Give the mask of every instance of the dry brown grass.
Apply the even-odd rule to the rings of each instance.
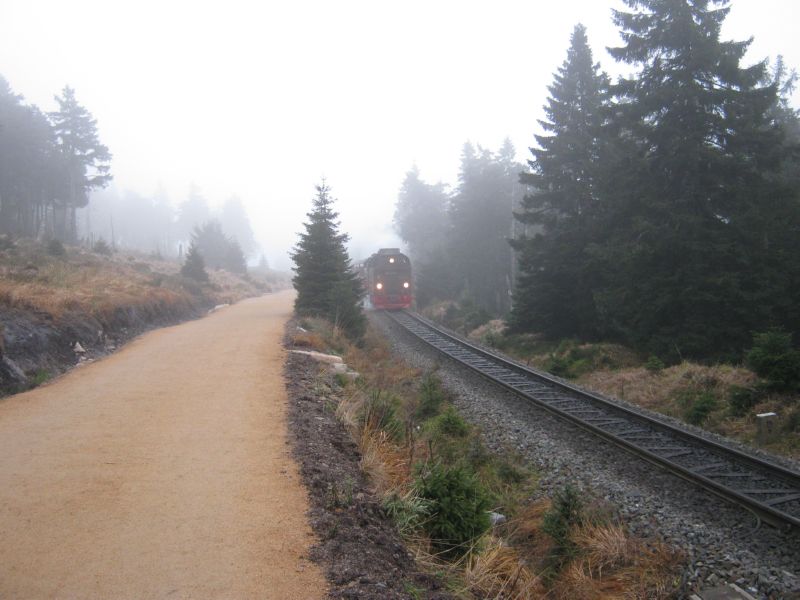
[[[420,371],[411,367],[395,355],[386,339],[370,327],[365,335],[363,349],[350,345],[345,352],[345,360],[351,367],[362,375],[368,387],[376,389],[396,391],[398,395],[405,396],[413,392],[414,384],[420,378]]]
[[[411,487],[411,463],[413,455],[405,445],[397,443],[370,418],[363,419],[364,409],[369,400],[369,394],[361,387],[350,386],[344,393],[336,409],[337,418],[348,428],[351,436],[358,445],[361,456],[360,467],[369,477],[377,496],[384,498],[392,494],[404,495]]]
[[[800,460],[800,441],[795,432],[781,430],[772,441],[762,445],[758,443],[756,433],[757,425],[753,415],[764,412],[775,412],[785,418],[791,413],[791,407],[797,400],[789,396],[768,393],[746,416],[737,417],[731,414],[728,401],[732,387],[757,388],[758,380],[755,374],[746,368],[729,365],[706,366],[687,362],[653,373],[643,368],[633,368],[616,371],[596,371],[581,377],[578,381],[582,386],[613,397],[621,398],[629,402],[666,415],[681,418],[685,415],[686,407],[681,401],[682,394],[694,392],[708,392],[717,399],[717,405],[703,425],[707,430],[750,444],[759,446],[771,452]]]
[[[122,308],[134,308],[146,312],[159,312],[168,307],[186,307],[192,303],[192,298],[183,291],[154,286],[137,278],[127,278],[118,274],[100,271],[90,274],[72,272],[65,276],[56,284],[47,279],[21,283],[16,281],[0,280],[0,302],[8,307],[34,311],[46,314],[57,320],[69,312],[83,312],[103,322],[111,318],[116,310]]]
[[[580,555],[567,566],[552,587],[554,597],[560,600],[623,599],[659,600],[670,597],[677,582],[676,578],[682,557],[673,549],[658,541],[637,539],[629,536],[620,525],[583,525],[574,532],[574,539],[580,549]]]
[[[734,385],[745,387],[753,386],[756,382],[756,377],[752,372],[744,368],[727,365],[704,366],[687,362],[653,373],[643,368],[632,368],[615,371],[596,371],[581,377],[578,381],[581,385],[608,395],[624,399],[640,406],[668,414],[679,414],[680,409],[675,400],[679,392],[690,387],[701,387],[723,395]]]
[[[376,494],[384,498],[393,493],[402,494],[410,488],[411,482],[411,472],[408,452],[391,441],[386,433],[373,426],[367,426],[362,429],[358,442],[361,455],[360,465],[363,471],[368,474]]]
[[[463,579],[466,585],[465,590],[480,598],[518,600],[527,600],[545,597],[547,591],[541,579],[535,575],[520,554],[519,550],[509,545],[496,535],[488,534],[478,544],[481,548],[480,552],[469,554],[463,574]]]
[[[476,340],[483,340],[488,335],[502,335],[506,329],[506,323],[501,319],[493,319],[468,333],[468,338]]]
[[[523,552],[531,564],[543,564],[551,550],[553,543],[550,537],[541,530],[542,523],[544,516],[550,509],[552,504],[549,498],[544,498],[524,506],[506,526],[508,540]]]
[[[258,293],[254,285],[235,275],[217,271],[210,273],[211,285],[202,289],[203,299],[197,296],[198,285],[188,290],[177,275],[180,266],[176,263],[126,254],[102,256],[77,248],[69,248],[66,257],[49,256],[38,244],[26,240],[18,242],[13,251],[4,251],[0,257],[0,305],[46,314],[56,320],[71,312],[83,313],[105,322],[113,318],[116,311],[134,309],[146,318],[177,312],[184,312],[201,302],[230,303]]]
[[[292,339],[293,345],[299,348],[306,348],[320,352],[325,352],[327,349],[327,344],[319,333],[305,331],[307,332],[297,332],[292,335]]]
[[[633,537],[619,524],[611,523],[595,524],[590,521],[575,526],[571,536],[577,548],[576,556],[547,585],[547,597],[561,600],[640,599],[656,600],[669,597],[677,584],[676,575],[680,568],[682,557],[678,552],[657,540],[646,540]],[[551,502],[546,498],[526,506],[507,526],[508,532],[507,538],[526,562],[530,573],[545,573],[553,542],[542,530],[543,517],[551,509]]]

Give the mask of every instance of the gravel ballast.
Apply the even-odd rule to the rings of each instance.
[[[548,495],[570,483],[616,505],[631,531],[640,536],[657,536],[686,553],[688,562],[683,589],[694,591],[714,587],[726,582],[736,583],[758,598],[775,599],[800,598],[800,536],[795,532],[782,532],[767,525],[761,525],[752,514],[652,465],[612,444],[596,437],[490,382],[433,349],[382,314],[372,313],[372,322],[387,336],[398,355],[417,368],[437,371],[446,389],[453,394],[456,406],[465,418],[480,428],[490,448],[497,450],[510,448],[522,454],[541,474],[539,494]]]

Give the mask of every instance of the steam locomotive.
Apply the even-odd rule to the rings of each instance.
[[[410,307],[413,301],[411,270],[410,260],[396,248],[383,248],[371,256],[364,262],[362,271],[367,297],[373,308],[380,309],[400,309]]]

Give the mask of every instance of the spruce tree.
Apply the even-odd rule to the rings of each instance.
[[[418,306],[423,307],[436,300],[452,298],[458,286],[448,254],[447,239],[450,226],[448,211],[448,196],[444,183],[430,184],[422,180],[418,169],[414,166],[407,172],[401,187],[395,207],[394,220],[394,229],[407,245],[409,256],[414,266],[415,276],[415,300]]]
[[[338,214],[333,209],[334,200],[325,181],[316,187],[317,194],[313,201],[312,211],[307,213],[308,221],[304,224],[305,232],[300,234],[300,239],[291,256],[295,263],[293,283],[296,290],[295,310],[299,316],[319,316],[327,319],[339,327],[352,339],[359,339],[365,331],[366,321],[360,306],[362,287],[358,276],[353,272],[345,244],[349,238],[346,234],[339,232]]]
[[[747,344],[750,332],[778,318],[778,305],[786,303],[788,291],[781,279],[795,259],[789,258],[797,245],[786,233],[797,225],[796,193],[775,179],[786,148],[772,110],[778,100],[775,85],[765,85],[766,63],[739,66],[750,42],[721,41],[720,28],[729,9],[727,0],[624,0],[630,11],[614,11],[614,21],[621,29],[624,46],[608,49],[615,58],[640,68],[635,77],[621,80],[614,88],[617,101],[616,124],[625,138],[633,140],[638,151],[632,162],[618,165],[616,174],[635,173],[635,177],[615,194],[610,228],[602,250],[607,280],[595,294],[605,330],[648,351],[672,358],[735,355]]]
[[[511,243],[518,252],[519,268],[510,323],[516,331],[539,331],[554,337],[576,335],[588,337],[594,333],[596,320],[592,292],[592,274],[587,249],[592,242],[600,207],[600,175],[603,164],[605,107],[608,96],[608,78],[593,61],[584,25],[578,24],[574,29],[566,59],[555,74],[545,109],[547,120],[538,121],[546,133],[535,136],[538,147],[530,148],[534,158],[528,162],[530,169],[519,178],[532,189],[524,198],[521,209],[515,216],[531,232],[527,236]]]
[[[77,102],[74,90],[67,85],[62,92],[62,96],[55,96],[59,110],[49,114],[51,120],[57,147],[62,159],[62,184],[59,191],[55,214],[55,235],[65,241],[74,241],[77,236],[77,228],[75,218],[76,209],[86,206],[89,200],[88,195],[91,190],[105,187],[111,181],[110,166],[111,154],[106,146],[100,143],[97,130],[97,123],[89,111]]]
[[[452,199],[449,212],[451,224],[449,250],[453,271],[461,285],[460,294],[463,301],[471,302],[492,315],[502,315],[508,312],[511,283],[511,250],[508,244],[512,223],[512,206],[521,166],[514,161],[515,152],[511,141],[507,140],[498,152],[492,152],[479,146],[474,147],[469,142],[463,147],[458,189]]]
[[[421,179],[419,169],[415,166],[407,172],[399,193],[394,215],[394,227],[400,237],[406,242],[411,260],[415,262],[427,260],[441,250],[447,228],[447,204],[448,200],[444,184],[429,184]]]
[[[203,258],[193,241],[189,247],[184,264],[181,269],[181,274],[186,277],[193,279],[200,282],[207,282],[209,278],[205,268],[205,263]]]

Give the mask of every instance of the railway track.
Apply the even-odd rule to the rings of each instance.
[[[472,344],[409,311],[386,313],[393,321],[437,350],[495,383],[531,401],[550,412],[579,426],[727,500],[743,506],[762,520],[780,528],[800,528],[800,473],[722,445],[582,390],[495,353]]]

